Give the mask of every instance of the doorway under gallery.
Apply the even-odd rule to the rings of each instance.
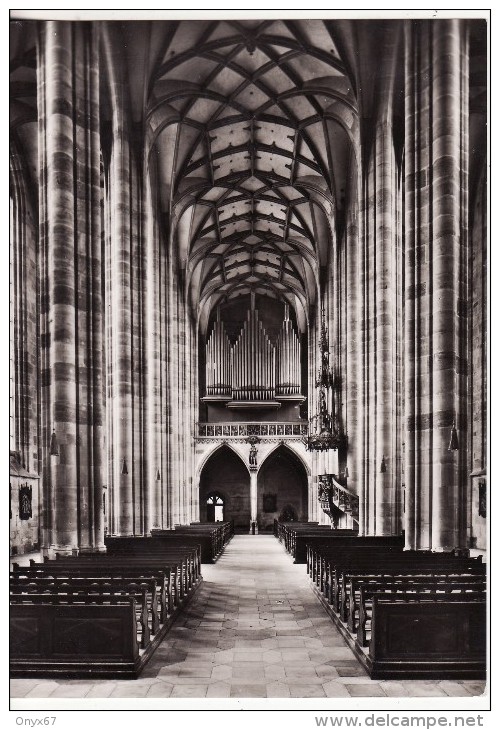
[[[214,516],[221,513],[216,509],[222,507],[224,521],[234,520],[235,531],[247,533],[250,520],[250,477],[248,469],[240,457],[228,445],[223,445],[212,453],[204,465],[200,475],[200,492],[199,496],[200,512],[200,522],[214,521]],[[222,501],[222,505],[211,501],[211,497],[217,497]]]
[[[272,531],[274,519],[299,520],[308,521],[308,482],[305,467],[297,455],[286,445],[282,444],[269,454],[259,469],[257,481],[258,507],[258,524],[260,533]]]

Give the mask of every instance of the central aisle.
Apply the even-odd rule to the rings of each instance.
[[[162,683],[150,688],[147,696],[208,697],[294,697],[436,696],[480,694],[483,683],[422,681],[408,682],[372,681],[346,645],[310,588],[305,565],[295,565],[276,538],[267,535],[240,536],[233,538],[216,564],[202,566],[204,582],[184,614],[177,621],[143,673],[143,677],[157,678]]]
[[[296,566],[275,537],[259,535],[255,536],[235,536],[215,565],[202,565],[203,583],[184,612],[177,620],[138,680],[71,680],[15,679],[11,681],[11,697],[77,697],[81,698],[182,697],[306,698],[311,697],[435,697],[479,695],[484,691],[484,681],[372,681],[361,667],[312,592],[304,564]]]

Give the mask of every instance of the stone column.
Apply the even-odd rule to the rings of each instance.
[[[258,501],[257,478],[258,474],[256,470],[250,470],[250,504],[251,510],[250,527],[249,532],[252,533],[252,524],[255,523],[256,535],[258,531]]]
[[[49,455],[49,433],[46,434],[46,458],[51,464],[46,492],[51,520],[48,538],[50,549],[63,552],[103,549],[102,498],[102,420],[103,416],[101,363],[98,355],[102,350],[100,178],[98,28],[91,23],[40,22],[38,30],[38,94],[40,190],[40,237],[42,260],[42,329],[44,406],[50,414],[49,428],[53,429],[52,449],[60,455]]]
[[[466,482],[465,466],[466,424],[465,390],[466,306],[466,251],[468,212],[468,38],[466,21],[442,20],[415,24],[408,22],[406,29],[406,94],[405,185],[406,215],[405,236],[407,285],[406,318],[407,349],[405,365],[406,383],[406,530],[408,548],[443,550],[466,546],[466,522],[464,513]],[[448,451],[453,422],[458,429],[459,451]]]
[[[110,133],[104,146],[105,157],[106,191],[105,204],[108,220],[106,247],[106,289],[108,318],[106,348],[108,364],[108,408],[109,412],[108,447],[110,498],[112,505],[112,533],[119,535],[144,534],[149,485],[145,485],[148,471],[147,376],[148,363],[145,353],[147,335],[145,329],[145,278],[147,270],[146,254],[143,243],[142,214],[142,140],[136,136],[130,117],[129,86],[126,70],[122,64],[120,26],[112,23],[102,23],[103,64],[107,73],[107,88],[112,114]]]

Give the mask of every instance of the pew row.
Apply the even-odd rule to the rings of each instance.
[[[114,556],[98,555],[60,558],[24,567],[14,565],[10,581],[10,618],[11,674],[17,677],[97,677],[134,678],[138,677],[169,629],[179,612],[183,610],[201,583],[200,547],[181,549],[157,550],[151,554]]]
[[[306,562],[312,588],[349,646],[371,677],[389,679],[432,678],[484,678],[486,663],[486,570],[481,558],[470,558],[467,551],[455,551],[447,554],[428,551],[404,551],[402,537],[359,537],[305,523],[278,523],[275,527],[275,534],[296,562]]]

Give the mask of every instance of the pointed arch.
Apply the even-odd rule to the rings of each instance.
[[[209,461],[217,452],[226,447],[232,451],[241,461],[247,471],[249,472],[249,468],[245,460],[244,455],[229,442],[220,442],[222,443],[213,444],[213,448],[212,448],[202,454],[201,459],[196,468],[196,477],[199,479],[204,468]]]
[[[291,453],[293,457],[299,460],[299,461],[304,468],[307,477],[311,477],[311,469],[309,465],[305,459],[303,454],[294,446],[293,442],[288,442],[282,441],[273,446],[273,448],[268,452],[263,460],[258,467],[258,473],[266,463],[271,456],[278,450],[282,448]]]

